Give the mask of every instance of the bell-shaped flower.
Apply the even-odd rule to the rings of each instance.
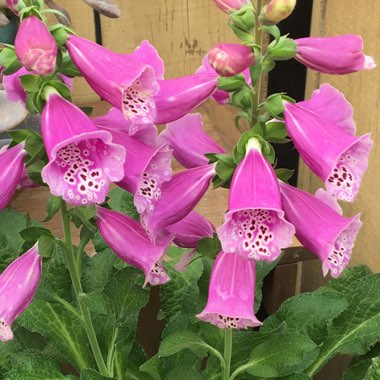
[[[9,149],[4,148],[0,150],[0,196],[0,211],[4,209],[8,204],[12,198],[19,184],[24,172],[24,158],[27,154],[24,148],[24,144],[19,144]]]
[[[66,43],[67,48],[71,58],[78,68],[86,80],[96,93],[112,105],[122,111],[125,118],[129,119],[135,124],[153,124],[156,113],[156,108],[153,96],[158,92],[159,88],[156,79],[156,73],[152,65],[160,61],[159,57],[154,58],[146,52],[150,47],[154,49],[149,43],[144,43],[143,49],[137,49],[133,54],[121,54],[113,52],[93,42],[74,35],[70,35]],[[157,71],[163,70],[160,65]],[[149,62],[144,62],[145,57]],[[144,53],[140,56],[140,52]]]
[[[229,328],[236,329],[243,329],[249,327],[255,327],[262,324],[256,317],[254,313],[254,298],[256,278],[255,260],[247,260],[240,256],[234,253],[226,253],[221,251],[218,255],[214,263],[210,280],[207,305],[205,309],[196,316],[205,322],[209,322],[223,329]]]
[[[224,77],[229,77],[234,76],[242,72],[250,67],[254,64],[254,57],[252,48],[241,44],[229,43],[220,43],[211,48],[208,54],[208,59],[210,64],[215,71],[220,75]]]
[[[103,202],[108,192],[109,184],[123,179],[124,173],[125,150],[122,146],[112,143],[112,135],[108,132],[99,130],[88,116],[76,106],[55,93],[51,93],[48,97],[41,118],[41,126],[42,134],[49,161],[42,171],[42,179],[49,187],[52,195],[61,196],[66,201],[78,205],[87,205]]]
[[[277,177],[272,167],[262,154],[260,143],[255,138],[251,138],[247,144],[247,152],[245,157],[240,163],[233,176],[229,196],[228,211],[225,215],[225,223],[217,230],[224,252],[238,254],[247,259],[273,261],[277,259],[282,249],[291,245],[294,232],[294,227],[284,219],[284,213],[282,206]]]
[[[358,192],[363,175],[368,166],[368,157],[373,144],[369,134],[361,136],[355,136],[355,125],[352,119],[352,108],[341,93],[325,83],[320,89],[314,92],[311,99],[296,104],[286,103],[284,112],[286,127],[301,157],[313,172],[321,178],[325,183],[327,191],[341,200],[353,201]]]
[[[159,136],[159,141],[167,142],[173,150],[173,154],[177,161],[184,167],[189,168],[205,165],[209,162],[208,158],[204,155],[207,153],[225,153],[224,149],[218,145],[215,141],[206,134],[203,129],[202,119],[200,113],[189,114],[180,119],[170,123],[168,123],[166,128]]]
[[[199,241],[204,238],[209,237],[213,237],[215,230],[215,226],[206,218],[200,214],[195,211],[191,211],[185,218],[176,223],[166,227],[165,230],[170,234],[174,236],[174,243],[178,246],[184,248],[196,248]]]
[[[249,3],[249,0],[214,0],[214,2],[218,8],[222,10],[223,12],[228,13],[231,11],[238,10],[242,8],[245,5]]]
[[[102,127],[101,129],[108,132],[112,135],[112,142],[125,148],[127,158],[124,164],[124,176],[122,180],[117,182],[117,185],[128,191],[134,195],[134,203],[139,213],[143,212],[155,201],[160,198],[162,184],[170,180],[172,176],[171,161],[172,154],[167,142],[156,148],[147,145],[141,142],[137,139],[120,130]]]
[[[30,74],[26,68],[22,67],[21,69],[12,74],[3,76],[3,85],[8,101],[21,102],[25,105],[27,94],[23,87],[19,78],[24,75]],[[73,86],[73,80],[65,75],[59,74],[64,84],[71,90]]]
[[[108,112],[108,113],[102,116],[94,117],[93,120],[97,126],[102,127],[114,129],[122,131],[144,143],[151,146],[156,146],[157,142],[157,128],[154,124],[148,125],[138,125],[134,124],[128,119],[126,119],[120,110],[116,108],[112,107]]]
[[[152,285],[158,285],[166,283],[170,279],[165,269],[161,263],[162,258],[169,247],[172,241],[171,237],[162,238],[158,244],[152,245],[145,231],[139,223],[127,215],[98,206],[96,219],[100,234],[118,257],[130,265],[142,270],[145,274],[145,282],[144,287],[148,282]]]
[[[322,73],[342,75],[376,67],[373,57],[367,56],[363,53],[363,41],[361,36],[357,35],[342,35],[333,37],[312,37],[302,38],[294,40],[297,45],[297,54],[294,58],[309,68]]]
[[[197,204],[206,192],[212,179],[216,175],[215,164],[188,169],[174,175],[170,181],[163,184],[161,188],[161,195],[157,201],[151,204],[145,212],[141,216],[142,224],[153,242],[156,240],[157,235],[161,234],[166,227],[178,222],[187,216]]]
[[[48,75],[54,71],[56,64],[56,59],[58,48],[55,39],[53,38],[44,22],[40,20],[37,16],[33,15],[27,17],[21,22],[15,38],[15,49],[17,57],[26,69],[40,75]]]
[[[163,124],[171,122],[181,118],[192,111],[199,106],[204,103],[207,99],[213,95],[217,88],[217,77],[213,74],[203,73],[205,74],[196,74],[183,77],[157,81],[160,87],[159,93],[154,97],[157,112],[155,120],[155,124]]]
[[[322,262],[323,272],[325,276],[329,271],[334,278],[338,277],[348,264],[357,234],[362,225],[359,218],[359,214],[351,218],[345,218],[338,213],[322,200],[306,192],[281,182],[280,187],[282,196],[283,206],[287,220],[295,226],[296,230],[296,236],[302,245],[319,257]]]
[[[0,276],[0,340],[4,342],[13,339],[12,325],[14,321],[31,303],[37,289],[39,281],[41,277],[42,269],[42,258],[38,253],[37,244],[35,246],[15,260],[4,270]]]
[[[197,69],[196,74],[202,74],[206,73],[215,75],[217,77],[219,76],[214,69],[210,64],[208,55],[207,55],[203,58],[202,63],[202,65]],[[212,96],[212,97],[216,102],[220,104],[224,104],[228,103],[229,97],[230,96],[229,92],[223,90],[217,89]],[[249,69],[245,69],[242,73],[245,77],[248,84],[251,84],[251,78],[250,74]]]

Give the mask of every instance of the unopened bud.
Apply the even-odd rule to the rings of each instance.
[[[15,49],[17,57],[23,66],[28,70],[40,75],[48,75],[55,69],[57,52],[58,48],[56,42],[45,24],[36,16],[33,15],[25,18],[21,23],[16,36],[15,43]]]
[[[224,43],[215,45],[209,52],[208,55],[209,63],[219,75],[226,77],[234,76],[242,72],[246,69],[253,65],[254,61],[254,57],[253,52],[251,48],[245,45]]]
[[[270,3],[263,7],[260,16],[260,22],[264,25],[274,25],[287,18],[291,14],[294,9],[296,5],[296,0],[271,0]]]
[[[244,6],[244,5],[248,4],[249,0],[214,0],[214,2],[219,9],[226,13],[230,12],[234,10],[238,10]]]

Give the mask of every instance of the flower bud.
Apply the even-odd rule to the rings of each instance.
[[[240,73],[249,67],[253,65],[254,61],[254,57],[252,49],[247,46],[239,44],[233,44],[225,43],[223,44],[217,44],[209,51],[208,55],[209,63],[220,76],[230,77],[236,75]]]
[[[227,13],[234,10],[239,10],[240,8],[248,3],[248,0],[214,0],[215,3],[218,8]]]
[[[24,19],[21,23],[15,39],[15,48],[17,57],[25,68],[39,75],[48,75],[55,69],[57,52],[58,48],[56,43],[45,24],[36,16],[32,15]]]
[[[285,19],[291,14],[294,9],[296,5],[296,0],[271,0],[270,3],[263,7],[260,16],[260,20],[262,24],[267,25],[272,25],[276,24]]]

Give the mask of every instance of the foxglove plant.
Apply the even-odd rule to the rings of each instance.
[[[46,10],[42,0],[9,0],[0,4],[0,8],[19,16],[20,25],[14,47],[9,44],[0,50],[0,66],[6,97],[34,115],[41,115],[40,130],[9,130],[10,144],[0,149],[0,269],[0,341],[15,341],[1,347],[0,374],[9,379],[32,379],[37,378],[95,380],[156,379],[207,379],[278,378],[311,379],[328,360],[338,354],[365,355],[359,359],[362,379],[375,370],[379,334],[374,330],[380,321],[380,277],[362,266],[347,269],[362,222],[358,216],[344,216],[339,201],[353,202],[358,194],[373,143],[369,134],[357,135],[352,106],[339,90],[324,83],[307,100],[296,102],[284,93],[272,94],[262,100],[262,77],[281,60],[296,59],[309,68],[324,73],[341,75],[376,67],[372,58],[364,54],[362,37],[354,35],[294,39],[281,33],[276,24],[292,14],[297,0],[272,0],[265,5],[262,0],[216,0],[212,2],[223,12],[240,43],[219,41],[203,58],[195,72],[179,78],[165,78],[165,64],[155,47],[145,40],[131,53],[117,53],[77,35],[63,24],[47,25]],[[261,306],[263,278],[280,262],[282,251],[293,243],[293,235],[321,261],[322,273],[334,278],[325,288],[289,299],[272,316],[266,316],[267,298]],[[220,105],[228,104],[236,108],[235,124],[241,135],[231,152],[208,136],[207,120],[193,110],[212,97]],[[291,141],[308,167],[323,180],[325,186],[312,195],[287,183],[293,171],[279,167],[273,144]],[[18,189],[30,193],[37,187],[50,190],[46,218],[39,222],[7,208]],[[93,90],[111,107],[104,115],[92,117],[90,109],[73,104],[72,81],[82,75]],[[223,221],[208,220],[198,206],[207,191],[212,198],[214,191],[230,192]],[[56,237],[46,223],[60,212],[63,233]],[[142,334],[153,342],[160,335],[163,340],[158,351],[143,344]],[[148,315],[157,336],[140,332]],[[267,47],[263,42],[264,32],[274,37]],[[348,371],[358,378],[356,360]],[[79,237],[73,238],[72,225],[80,230]],[[90,4],[102,9],[103,1]],[[155,355],[148,360],[143,350]],[[161,311],[151,312],[158,303]],[[47,5],[60,9],[50,0]],[[152,304],[145,307],[151,296]]]

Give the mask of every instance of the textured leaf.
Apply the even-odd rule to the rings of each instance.
[[[173,369],[173,370],[169,372],[167,376],[166,375],[165,380],[177,380],[181,379],[192,380],[202,380],[202,376],[198,372],[191,368],[183,365]]]
[[[48,342],[52,345],[73,365],[78,369],[91,368],[93,364],[92,355],[89,349],[86,333],[79,318],[75,314],[71,313],[58,304],[53,304],[37,299],[35,299],[22,315],[19,317],[18,322],[24,327],[33,332],[36,332],[45,337]]]
[[[162,379],[160,373],[160,361],[159,356],[155,355],[147,361],[140,366],[140,371],[150,375],[151,376],[153,380],[160,380]]]
[[[60,371],[58,362],[54,360],[46,355],[36,351],[30,352],[26,351],[12,355],[12,369],[7,374],[5,378],[7,380],[66,380],[73,378],[65,376]]]
[[[370,346],[380,340],[380,274],[373,274],[362,277],[346,287],[344,293],[350,305],[336,318],[333,321],[328,331],[328,334],[321,348],[320,354],[317,359],[309,369],[307,373],[312,376],[331,358],[337,354],[359,355],[364,354],[369,350]]]
[[[278,334],[272,334],[270,338],[265,342],[259,345],[252,350],[249,362],[244,366],[245,371],[255,376],[267,378],[284,376],[301,371],[313,360],[318,353],[317,346],[306,336],[294,333],[282,333]]]
[[[266,319],[260,330],[261,333],[269,332],[285,322],[287,332],[296,332],[308,335],[316,344],[320,344],[326,336],[328,327],[332,319],[341,313],[349,304],[346,300],[340,293],[333,291],[322,293],[307,293],[301,294],[286,300],[275,314]]]
[[[139,367],[147,361],[147,356],[145,352],[141,346],[134,342],[133,346],[129,354],[127,359],[126,372],[125,376],[126,380],[152,380],[151,376],[145,373],[140,371]],[[116,377],[120,378],[120,375]]]
[[[109,204],[112,209],[126,214],[137,220],[139,219],[139,215],[134,205],[134,199],[132,194],[120,188],[116,188],[109,192],[110,201]]]
[[[159,357],[163,357],[172,355],[186,349],[189,349],[201,357],[205,357],[210,349],[211,347],[196,333],[188,331],[180,331],[170,335],[165,339],[161,343],[158,353]]]

